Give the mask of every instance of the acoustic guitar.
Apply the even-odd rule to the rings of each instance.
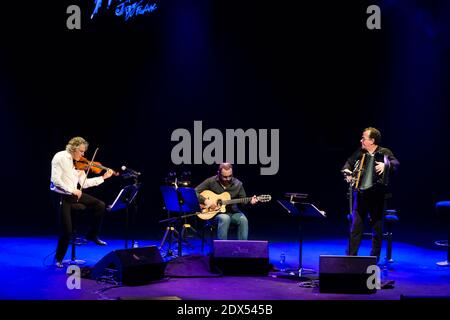
[[[217,194],[209,190],[205,190],[199,194],[205,198],[205,199],[209,199],[214,201],[218,207],[215,209],[208,208],[204,205],[201,204],[202,212],[196,215],[203,220],[208,220],[212,218],[219,213],[223,213],[226,212],[226,205],[236,204],[241,203],[247,203],[251,201],[252,197],[247,197],[235,199],[231,199],[229,192],[224,192],[220,194]],[[260,195],[256,197],[259,202],[267,202],[271,200],[271,195]]]

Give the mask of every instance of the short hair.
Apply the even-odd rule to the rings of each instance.
[[[381,141],[381,134],[379,130],[373,127],[368,127],[363,130],[365,131],[369,131],[369,138],[374,139],[374,144],[379,145]]]
[[[66,150],[69,152],[75,152],[80,146],[81,145],[85,145],[86,147],[87,148],[89,144],[84,138],[80,137],[75,137],[71,139],[70,139],[67,145],[66,146]]]
[[[222,170],[228,170],[233,169],[233,167],[231,163],[225,162],[226,163],[221,163],[218,168],[218,174],[220,174]]]

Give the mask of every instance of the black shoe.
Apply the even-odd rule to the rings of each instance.
[[[106,246],[108,244],[97,237],[86,237],[86,239],[93,242],[98,245],[102,246]]]

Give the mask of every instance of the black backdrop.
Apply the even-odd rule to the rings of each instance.
[[[156,12],[126,21],[103,9],[95,19],[90,19],[95,1],[60,1],[30,4],[25,2],[4,5],[0,23],[2,42],[0,46],[0,85],[3,199],[0,211],[4,232],[14,229],[29,233],[52,230],[57,222],[49,200],[50,159],[72,136],[83,135],[90,143],[89,156],[99,146],[97,159],[107,166],[118,169],[122,164],[142,171],[143,188],[139,198],[138,228],[149,237],[159,236],[163,229],[157,221],[165,217],[159,187],[169,171],[191,170],[194,185],[216,172],[216,165],[172,165],[170,153],[175,143],[170,141],[172,130],[186,127],[192,134],[194,120],[202,120],[204,129],[280,129],[280,168],[275,176],[260,176],[259,165],[237,165],[234,174],[243,180],[248,194],[270,193],[277,200],[286,192],[308,193],[313,203],[328,213],[327,231],[345,235],[346,194],[347,188],[339,172],[347,157],[357,148],[362,129],[368,126],[379,127],[383,136],[382,145],[391,148],[401,162],[401,168],[393,180],[391,206],[397,209],[407,230],[427,229],[441,232],[434,208],[434,202],[450,197],[448,160],[449,48],[449,3],[445,1],[333,1],[278,2],[252,1],[159,1]],[[295,233],[295,225],[275,202],[249,209],[250,237],[272,237]],[[113,178],[91,192],[109,203],[126,182],[119,178]],[[66,7],[77,3],[82,9],[82,30],[66,29]],[[382,30],[368,30],[366,7],[378,3],[382,13]],[[104,232],[120,229],[124,217],[110,215],[105,220]]]

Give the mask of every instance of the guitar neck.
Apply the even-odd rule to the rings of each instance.
[[[228,205],[232,204],[245,203],[249,202],[252,198],[253,197],[243,197],[245,198],[241,198],[228,200],[223,201],[222,205]]]

